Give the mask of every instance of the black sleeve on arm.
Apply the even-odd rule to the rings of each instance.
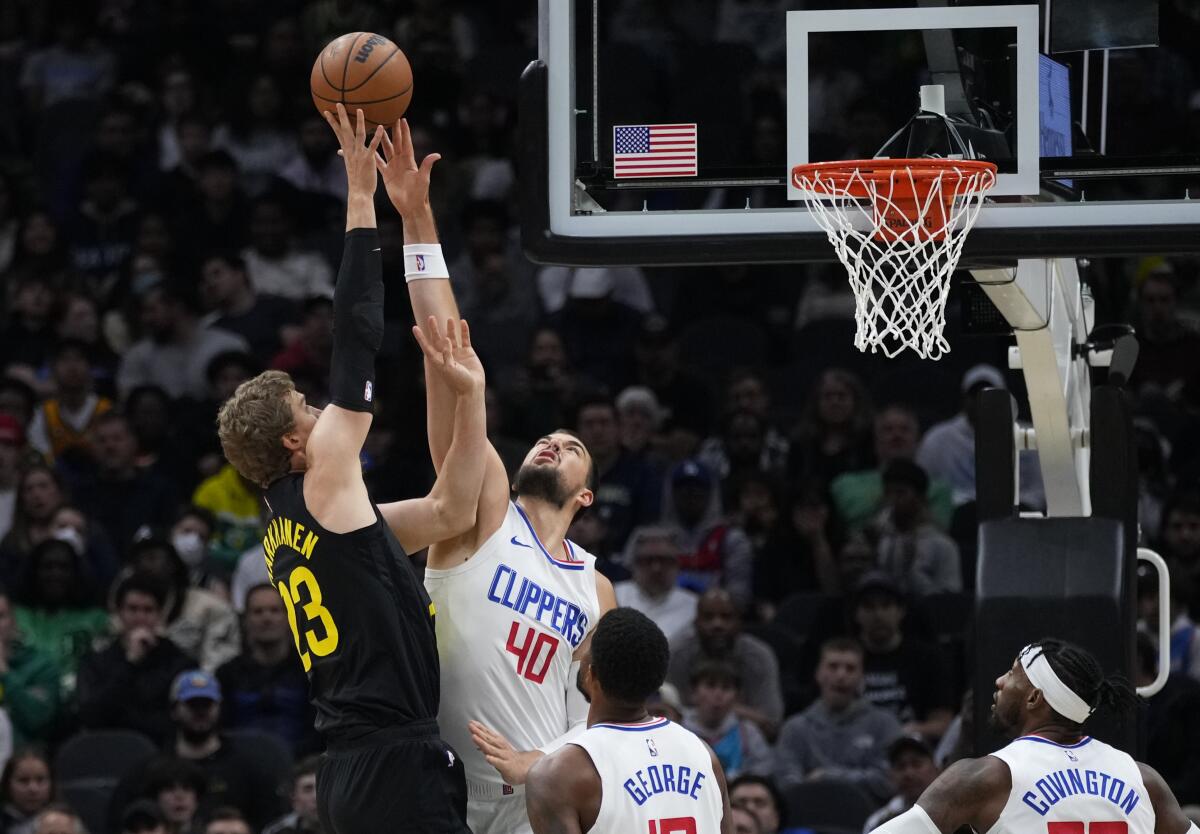
[[[333,314],[333,346],[331,368],[331,400],[333,404],[352,411],[371,412],[374,398],[375,357],[382,343],[384,326],[383,313],[384,291],[379,236],[375,228],[357,228],[347,232],[334,295]]]

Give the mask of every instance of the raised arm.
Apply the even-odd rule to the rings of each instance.
[[[359,455],[372,421],[375,358],[383,337],[383,289],[380,250],[373,199],[378,177],[373,161],[384,131],[378,127],[368,146],[362,110],[356,111],[356,124],[352,127],[343,104],[338,103],[336,118],[327,111],[325,117],[337,136],[346,167],[348,182],[346,238],[334,296],[334,338],[331,368],[331,403],[320,415],[305,448],[307,472],[303,494],[312,514],[325,528],[335,533],[348,532],[373,523],[374,514],[362,476]]]
[[[429,495],[421,498],[380,505],[380,512],[406,551],[410,553],[462,534],[474,526],[478,500],[486,464],[487,441],[484,402],[485,380],[482,367],[474,355],[467,323],[448,321],[443,335],[436,321],[430,319],[424,329],[413,327],[414,334],[426,358],[427,368],[449,387],[455,400],[452,442],[442,470]]]
[[[434,152],[417,164],[408,122],[402,119],[396,124],[391,137],[385,135],[376,161],[390,199],[403,221],[405,245],[406,280],[415,320],[422,323],[431,317],[440,322],[460,317],[438,238],[436,223],[429,200],[430,174],[440,155]],[[510,489],[507,472],[498,454],[489,444],[485,455],[486,467],[480,494],[474,535],[466,537],[461,547],[454,552],[439,553],[439,560],[449,563],[467,555],[500,525],[507,511]],[[427,430],[431,456],[436,472],[441,473],[453,438],[449,430],[453,410],[453,392],[433,373],[426,358]]]

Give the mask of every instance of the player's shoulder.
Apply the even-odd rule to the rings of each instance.
[[[937,781],[942,783],[943,788],[954,790],[988,792],[1002,789],[1007,792],[1011,787],[1012,778],[1009,765],[1003,760],[995,756],[989,755],[972,759],[961,759],[945,769]]]
[[[527,789],[546,795],[568,792],[573,796],[575,792],[591,787],[599,781],[599,773],[588,751],[582,746],[572,743],[568,743],[556,751],[539,759],[530,769],[526,781]]]

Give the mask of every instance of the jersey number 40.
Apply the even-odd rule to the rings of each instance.
[[[505,648],[507,652],[517,656],[516,674],[538,684],[543,683],[560,642],[557,637],[537,630],[532,627],[527,628],[522,638],[519,634],[521,629],[519,621],[512,621]]]
[[[278,583],[277,588],[285,604],[289,624],[306,673],[311,670],[312,656],[323,657],[332,653],[338,647],[339,633],[331,614],[324,605],[321,590],[316,578],[308,567],[302,565],[293,569],[287,577]]]

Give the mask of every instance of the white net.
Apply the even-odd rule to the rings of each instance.
[[[977,219],[984,193],[995,183],[995,167],[984,163],[943,160],[913,160],[911,166],[881,159],[828,166],[820,164],[796,167],[793,172],[794,183],[848,271],[855,298],[856,346],[860,351],[882,352],[892,358],[908,347],[923,358],[938,359],[951,349],[943,334],[950,279],[959,260],[965,238]]]

